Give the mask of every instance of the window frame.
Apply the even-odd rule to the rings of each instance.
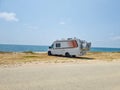
[[[56,43],[55,46],[57,48],[61,48],[61,43]]]

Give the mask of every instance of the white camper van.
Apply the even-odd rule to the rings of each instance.
[[[89,52],[91,45],[91,43],[86,42],[86,41],[74,38],[75,39],[69,38],[66,40],[58,40],[54,41],[52,45],[50,46],[48,51],[48,55],[60,55],[68,57],[72,57],[71,56],[73,57],[85,55],[88,50]]]

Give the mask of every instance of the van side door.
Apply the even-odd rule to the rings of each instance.
[[[54,42],[54,53],[58,55],[62,55],[62,50],[61,43],[60,42],[56,42],[55,44]]]

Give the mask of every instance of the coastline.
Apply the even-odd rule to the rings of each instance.
[[[22,52],[27,51],[40,52],[46,52],[48,50],[49,46],[47,45],[23,45],[9,44],[0,44],[0,51],[4,51],[8,52],[6,51],[13,52]],[[119,51],[120,53],[120,47],[91,47],[90,52],[115,52]]]

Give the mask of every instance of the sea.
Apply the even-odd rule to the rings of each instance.
[[[19,45],[5,44],[0,44],[0,52],[23,52],[27,51],[38,52],[47,52],[48,51],[48,47],[50,46],[33,45]],[[113,48],[99,47],[91,47],[90,52],[120,52],[120,48]]]

